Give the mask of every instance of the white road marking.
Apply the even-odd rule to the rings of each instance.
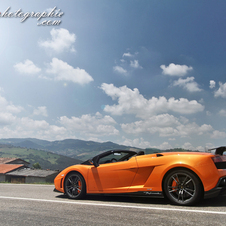
[[[75,201],[63,201],[57,200],[39,199],[30,198],[14,197],[0,196],[0,199],[22,200],[27,201],[45,202],[54,203],[71,204],[78,205],[82,205],[99,206],[106,207],[125,208],[141,209],[152,210],[170,211],[187,212],[196,213],[213,214],[217,214],[226,215],[226,212],[214,211],[197,210],[185,209],[170,208],[152,207],[144,206],[126,205],[109,204],[99,203],[94,203]]]

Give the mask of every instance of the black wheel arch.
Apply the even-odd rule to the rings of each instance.
[[[87,183],[84,177],[79,171],[73,170],[71,171],[70,171],[65,175],[64,180],[63,187],[64,185],[65,186],[65,181],[66,177],[71,174],[76,173],[77,173],[82,177],[85,182],[85,187],[86,191],[85,189],[86,193],[87,193]],[[65,188],[66,187],[64,187],[64,192],[65,190]]]

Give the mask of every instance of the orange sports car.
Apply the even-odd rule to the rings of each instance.
[[[124,194],[140,196],[158,196],[168,198],[172,203],[182,205],[191,205],[197,203],[200,199],[213,197],[223,193],[226,189],[226,157],[224,154],[226,147],[219,147],[214,153],[198,152],[172,152],[158,153],[145,155],[144,152],[138,152],[126,150],[113,150],[102,153],[89,160],[77,165],[70,166],[59,173],[54,180],[55,190],[66,194],[69,198],[76,199],[82,199],[87,194]]]

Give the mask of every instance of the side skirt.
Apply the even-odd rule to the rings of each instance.
[[[139,191],[139,192],[123,193],[103,193],[99,194],[95,193],[96,194],[92,193],[94,194],[90,193],[86,195],[93,195],[110,196],[119,196],[136,197],[141,197],[158,198],[164,198],[164,196],[162,192],[154,191],[155,192],[145,191]]]

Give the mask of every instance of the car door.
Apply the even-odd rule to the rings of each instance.
[[[107,162],[109,161],[113,159],[115,159],[114,161],[117,161],[114,157],[119,157],[115,155],[112,159],[111,158],[111,156],[109,156],[109,160],[107,158],[106,163],[100,162],[99,166],[96,167],[94,166],[91,167],[88,172],[88,192],[91,193],[122,193],[128,191],[129,188],[132,183],[138,169],[136,159],[135,157],[130,158],[132,159],[116,162]]]

